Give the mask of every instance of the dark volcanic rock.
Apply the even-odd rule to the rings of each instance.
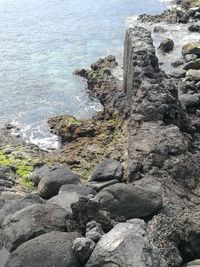
[[[54,169],[47,173],[40,181],[38,185],[38,187],[40,194],[43,198],[48,199],[58,194],[60,187],[66,184],[78,184],[80,180],[80,175],[73,173],[69,168],[65,167],[59,167],[61,168]]]
[[[79,198],[79,200],[71,205],[72,211],[72,220],[76,222],[79,229],[84,233],[85,233],[86,229],[86,225],[91,221],[95,221],[100,224],[103,230],[103,231],[108,232],[113,227],[113,223],[110,217],[110,214],[102,208],[101,204],[96,200],[92,198],[88,197],[83,197],[83,196]],[[70,220],[68,224],[66,225],[70,225]]]
[[[188,29],[189,31],[194,32],[200,32],[200,24],[193,24],[189,26]]]
[[[101,181],[95,182],[97,181],[91,181],[86,184],[93,189],[97,192],[98,192],[107,187],[111,185],[115,184],[119,182],[119,180],[115,179],[113,180],[105,181]]]
[[[93,173],[91,177],[91,180],[94,181],[103,181],[116,179],[120,180],[122,178],[123,172],[123,167],[120,162],[117,161],[112,159],[107,159],[105,160],[99,164]]]
[[[88,182],[86,185],[80,184],[75,185],[73,184],[67,184],[62,186],[59,191],[59,195],[61,193],[70,193],[75,192],[81,195],[86,196],[91,195],[95,195],[96,193],[96,191],[89,186],[88,187]]]
[[[42,204],[45,202],[39,196],[35,195],[30,195],[22,199],[15,201],[17,200],[14,200],[7,204],[3,206],[3,207],[0,211],[0,228],[1,228],[3,221],[5,218],[5,217],[14,213],[17,211],[22,209],[28,206],[30,206],[34,204]]]
[[[154,215],[156,213],[162,208],[162,198],[158,190],[153,189],[147,189],[139,186],[128,184],[120,184],[120,183],[108,187],[99,192],[95,197],[101,204],[104,209],[108,210],[113,218],[120,217],[124,217],[127,219],[138,218],[142,218]]]
[[[82,265],[78,260],[72,248],[73,242],[76,238],[80,236],[78,233],[74,232],[69,233],[55,232],[44,234],[25,243],[18,247],[16,251],[11,254],[6,265],[6,267],[48,267],[52,266],[67,267],[81,267]]]
[[[156,246],[161,252],[161,253],[169,266],[173,267],[174,266],[179,266],[182,262],[181,254],[180,253],[178,249],[178,247],[180,243],[180,238],[179,233],[173,222],[173,219],[168,217],[167,216],[163,214],[159,214],[159,215],[154,216],[152,220],[148,223],[147,228],[147,232],[150,239]]]
[[[194,209],[190,210],[186,209],[185,211],[181,211],[176,215],[175,222],[176,227],[179,228],[181,241],[179,245],[179,249],[181,252],[185,261],[189,259],[191,260],[195,259],[200,258],[200,213],[199,209]]]
[[[73,244],[73,248],[77,256],[82,263],[86,263],[95,247],[95,242],[88,238],[87,238],[81,237],[83,238],[78,238],[74,240]]]
[[[166,53],[167,53],[173,50],[174,46],[174,44],[173,40],[169,38],[166,38],[162,40],[160,44],[158,49],[163,52]]]
[[[85,236],[90,239],[91,239],[95,242],[99,242],[98,241],[104,233],[102,229],[100,224],[95,221],[90,221],[92,222],[88,222],[86,226],[86,234]]]
[[[200,68],[200,59],[195,59],[197,60],[191,61],[189,62],[184,65],[183,69],[186,70],[192,69],[199,70]]]
[[[28,240],[45,233],[55,230],[64,231],[66,228],[66,221],[68,217],[68,213],[62,208],[57,205],[48,203],[49,204],[36,204],[25,208],[16,212],[12,215],[9,216],[4,220],[2,234],[3,245],[10,251],[14,250],[20,245]]]
[[[161,256],[158,250],[150,241],[147,236],[146,231],[146,226],[144,221],[136,219],[126,223],[120,223],[115,226],[109,233],[105,234],[97,244],[89,260],[85,266],[88,267],[113,266],[136,267],[156,266],[163,267],[167,267],[165,260]]]

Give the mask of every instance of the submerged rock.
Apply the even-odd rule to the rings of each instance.
[[[173,40],[169,38],[166,38],[162,40],[158,48],[159,50],[165,53],[168,53],[173,50],[174,46],[174,42]]]

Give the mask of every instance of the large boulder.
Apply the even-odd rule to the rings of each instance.
[[[50,233],[44,234],[38,237],[28,241],[17,248],[17,250],[11,254],[5,267],[48,267],[52,266],[67,267],[80,267],[82,266],[78,260],[72,248],[74,239],[79,238],[79,234],[75,232],[68,233],[56,232],[52,232]]]
[[[47,174],[43,176],[38,185],[38,187],[40,194],[43,198],[48,199],[58,194],[60,187],[66,184],[78,184],[80,180],[80,175],[73,173],[69,168],[65,167],[61,167],[59,168],[50,170]]]
[[[3,223],[2,228],[2,236],[3,244],[9,251],[13,251],[20,245],[28,240],[45,233],[56,230],[63,231],[66,229],[66,221],[69,215],[66,210],[62,208],[57,205],[48,203],[49,204],[36,204],[25,208],[16,212],[12,215],[6,217]]]
[[[120,183],[108,187],[99,192],[94,198],[99,201],[104,209],[108,210],[113,218],[122,216],[127,219],[138,218],[142,218],[156,214],[162,207],[162,197],[157,187],[152,189],[130,184],[124,184]]]
[[[91,176],[91,180],[94,181],[103,181],[117,179],[121,179],[123,174],[123,167],[120,162],[112,159],[107,159],[105,160],[99,164]]]
[[[141,220],[136,219],[129,222],[117,224],[111,231],[103,236],[97,244],[89,260],[85,266],[88,267],[113,266],[133,267],[153,267],[157,266],[161,267],[165,267],[167,266],[166,262],[162,259],[158,250],[148,239],[146,232],[146,227],[145,222]]]
[[[9,203],[8,203],[5,205],[3,207],[0,211],[0,228],[1,228],[3,221],[5,218],[5,217],[14,213],[19,210],[20,210],[28,206],[30,206],[34,204],[42,204],[46,201],[42,200],[39,196],[32,194],[34,195],[29,195],[26,197],[22,199],[18,200],[14,200]]]

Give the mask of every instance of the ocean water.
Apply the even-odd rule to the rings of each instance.
[[[91,99],[88,95],[85,81],[74,76],[73,72],[76,68],[87,67],[100,57],[112,54],[122,57],[124,33],[128,16],[140,14],[145,12],[154,14],[162,11],[166,6],[168,1],[149,0],[54,0],[1,0],[0,5],[0,125],[7,123],[12,123],[20,128],[20,135],[28,142],[32,142],[44,148],[52,148],[58,146],[57,136],[50,134],[47,123],[47,117],[59,114],[70,114],[80,118],[89,117],[102,108],[98,101]]]

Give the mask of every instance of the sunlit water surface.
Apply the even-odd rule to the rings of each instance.
[[[154,14],[160,12],[167,5],[166,1],[150,0],[55,0],[0,0],[0,7],[0,121],[1,125],[11,122],[20,128],[20,133],[25,140],[39,145],[44,148],[57,147],[57,137],[50,133],[46,122],[48,117],[57,114],[70,114],[82,118],[89,117],[102,108],[95,99],[90,99],[87,93],[85,82],[79,79],[72,74],[76,68],[88,66],[100,57],[110,54],[114,54],[121,59],[122,55],[124,33],[128,17],[146,12]]]

